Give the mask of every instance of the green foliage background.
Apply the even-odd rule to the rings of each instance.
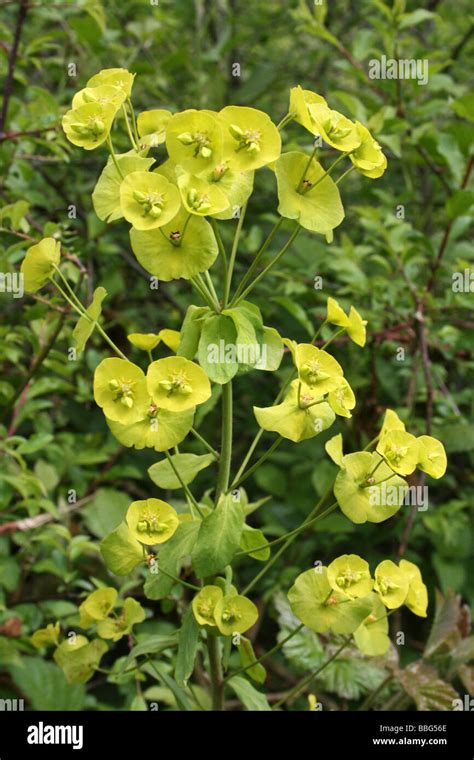
[[[271,496],[252,522],[272,539],[297,526],[329,485],[337,470],[324,453],[324,440],[343,431],[345,452],[359,450],[377,433],[384,409],[395,408],[414,434],[431,432],[446,444],[449,472],[440,482],[429,481],[429,509],[420,513],[405,507],[387,523],[357,528],[338,512],[300,539],[254,590],[265,621],[255,640],[257,655],[274,645],[276,634],[293,626],[283,596],[298,571],[353,550],[376,565],[382,558],[403,555],[419,564],[431,595],[427,622],[405,612],[393,618],[392,632],[405,631],[406,644],[397,648],[402,674],[393,688],[380,692],[386,705],[431,709],[423,694],[402,689],[407,667],[418,667],[433,620],[436,588],[445,596],[443,614],[451,635],[467,630],[469,611],[460,609],[453,592],[473,605],[472,487],[474,450],[472,292],[453,293],[451,276],[472,266],[472,183],[474,96],[468,90],[473,48],[472,5],[466,0],[417,3],[339,0],[320,6],[301,0],[162,0],[158,3],[80,0],[73,2],[34,2],[25,12],[11,85],[7,82],[8,63],[21,2],[0,2],[1,30],[0,68],[7,107],[0,136],[1,192],[1,272],[16,271],[30,241],[59,231],[65,248],[83,264],[81,291],[86,300],[99,283],[110,293],[104,305],[105,325],[118,346],[129,352],[126,333],[179,329],[188,303],[197,302],[186,282],[161,283],[158,291],[149,291],[148,276],[132,257],[126,224],[108,226],[97,220],[89,197],[105,160],[105,151],[83,152],[68,144],[58,124],[74,93],[100,68],[122,65],[137,74],[133,100],[137,109],[219,108],[228,103],[258,107],[278,122],[287,112],[289,87],[299,84],[328,98],[333,106],[369,125],[388,155],[389,167],[382,179],[370,182],[352,173],[342,190],[348,212],[330,247],[321,236],[301,234],[292,249],[254,293],[266,323],[298,341],[310,340],[332,294],[345,307],[353,303],[368,322],[368,345],[363,351],[341,339],[335,349],[359,401],[351,421],[339,420],[328,434],[295,446],[285,442],[245,485],[251,501]],[[108,575],[98,551],[98,541],[120,521],[131,499],[158,495],[145,470],[159,458],[151,451],[123,450],[110,435],[92,398],[92,370],[109,352],[96,334],[79,362],[67,360],[74,319],[51,293],[19,300],[1,292],[0,355],[0,666],[0,697],[25,695],[34,709],[140,708],[133,679],[98,674],[87,686],[67,685],[58,666],[37,656],[28,635],[54,618],[62,621],[65,631],[73,628],[78,603],[96,578],[107,583]],[[317,693],[326,708],[356,707],[387,675],[387,665],[348,652],[317,681]],[[279,692],[331,654],[335,642],[301,634],[268,664],[267,692]],[[238,378],[234,468],[240,463],[257,429],[251,408],[270,404],[278,389],[276,376],[256,373]],[[270,172],[260,173],[247,217],[235,275],[241,276],[275,220],[275,181]],[[383,56],[429,60],[429,83],[369,79],[368,60]],[[173,634],[184,597],[177,588],[162,602],[141,601],[154,613],[141,627],[140,641]],[[173,654],[156,657],[159,675],[146,666],[145,699],[184,709],[169,682]],[[198,414],[201,433],[218,446],[219,411],[216,395]],[[435,665],[461,694],[473,687],[469,657],[463,661],[463,680],[446,658]],[[87,500],[80,509],[66,512],[70,489]],[[205,470],[196,481],[202,491],[213,486],[213,472]],[[447,646],[438,629],[432,636],[432,655]],[[37,520],[34,530],[8,523],[29,517]],[[252,568],[236,566],[243,583],[253,578]],[[282,232],[268,252],[269,259],[286,237]],[[137,580],[127,579],[121,592],[131,592]],[[206,705],[205,679],[200,679],[201,701]],[[223,230],[229,244],[234,227],[228,223]],[[129,656],[125,642],[115,657]],[[323,290],[315,289],[316,276],[323,277]],[[71,263],[70,278],[78,278],[78,269]],[[306,709],[302,698],[292,708]]]

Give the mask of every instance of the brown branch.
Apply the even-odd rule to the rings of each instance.
[[[448,224],[443,235],[435,260],[432,265],[430,278],[426,288],[426,295],[428,295],[432,290],[434,286],[436,276],[442,262],[447,246],[454,221],[452,219]],[[474,163],[474,156],[471,156],[467,164],[464,176],[459,190],[463,190],[467,186]]]
[[[3,100],[2,109],[0,115],[0,136],[3,137],[8,113],[9,102],[12,94],[14,76],[14,72],[16,64],[20,40],[24,23],[26,18],[28,6],[28,0],[20,0],[20,4],[15,29],[13,42],[8,61],[8,68],[3,93]]]
[[[58,124],[36,129],[13,132],[6,132],[0,133],[0,143],[9,140],[15,140],[21,137],[26,136],[36,136],[48,131],[54,130],[58,129]]]
[[[56,516],[49,512],[40,514],[33,517],[11,521],[0,525],[0,535],[18,531],[24,531],[38,528],[57,519]],[[62,507],[58,510],[60,515],[68,515],[79,509],[93,499],[93,495],[89,495],[66,507]]]

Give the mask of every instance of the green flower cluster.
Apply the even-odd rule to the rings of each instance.
[[[61,631],[59,622],[38,630],[32,635],[31,642],[38,650],[54,646],[53,658],[63,671],[68,683],[87,683],[100,665],[101,659],[108,650],[107,640],[115,642],[132,632],[133,626],[145,620],[145,610],[133,597],[127,597],[123,602],[119,601],[117,590],[113,587],[100,587],[88,595],[79,608],[79,627],[86,631],[94,629],[98,637],[91,640],[81,634],[69,635],[60,642]],[[115,611],[119,606],[119,612]]]
[[[300,574],[288,594],[289,602],[294,613],[299,620],[317,633],[352,634],[356,645],[365,655],[375,656],[385,654],[390,646],[387,610],[391,611],[405,605],[417,616],[426,617],[428,599],[427,590],[417,565],[402,559],[398,565],[390,560],[384,560],[377,567],[372,578],[368,563],[357,554],[339,556],[328,566],[317,566]]]

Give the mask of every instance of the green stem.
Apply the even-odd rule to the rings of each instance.
[[[127,101],[127,102],[130,108],[132,124],[134,134],[136,143],[139,149],[140,143],[140,138],[138,132],[134,109],[133,106],[131,99],[128,96]]]
[[[253,453],[265,431],[261,427],[253,439],[253,440],[236,475],[232,483],[231,489],[240,478],[245,470],[245,469],[253,454]]]
[[[233,482],[229,490],[232,490],[236,488],[242,483],[251,475],[252,475],[259,466],[271,456],[271,455],[282,442],[283,440],[282,436],[278,436],[277,438],[266,452],[250,467],[248,471],[243,474],[238,480]]]
[[[213,306],[212,305],[213,310],[219,313],[221,309],[217,296],[215,295],[209,290],[200,273],[198,273],[195,278],[200,284],[204,292],[206,292]],[[215,294],[215,289],[214,292]]]
[[[296,192],[301,192],[301,188],[306,176],[306,174],[315,156],[319,146],[315,145],[309,157],[302,174],[300,179],[296,187]]]
[[[125,103],[122,104],[122,109],[124,116],[127,130],[131,144],[133,148],[137,153],[138,151],[138,145],[135,141],[134,137],[132,133]]]
[[[266,275],[273,266],[281,259],[293,242],[299,233],[301,229],[300,225],[297,223],[296,227],[288,240],[276,257],[266,266],[246,289],[245,289],[234,303],[235,306],[242,300],[246,298],[250,292]]]
[[[220,309],[220,306],[218,296],[212,280],[211,276],[208,271],[205,271],[204,275],[209,289],[212,295],[214,300],[219,306]]]
[[[235,233],[232,246],[230,260],[225,279],[224,296],[223,302],[225,306],[228,302],[230,294],[232,279],[240,237],[247,208],[247,203],[245,203],[241,210],[240,217],[239,217]]]
[[[212,709],[215,711],[222,711],[224,708],[224,684],[222,670],[220,646],[220,638],[208,633],[207,640],[207,645],[209,660],[209,665],[212,688]]]
[[[89,321],[94,322],[94,326],[105,340],[122,359],[127,360],[127,358],[113,342],[96,320],[93,320],[80,300],[59,268],[55,264],[54,268],[57,273],[58,274],[67,290],[77,305],[81,315],[86,317]]]
[[[274,238],[283,222],[283,217],[279,217],[279,218],[270,232],[268,236],[259,250],[249,268],[239,284],[235,293],[231,301],[230,306],[234,305],[240,294],[252,277],[253,273],[258,266],[261,258]]]
[[[320,515],[316,515],[323,500],[320,500],[308,517],[300,526],[286,536],[274,541],[279,542],[285,538],[285,542],[272,558],[270,558],[259,572],[246,587],[242,593],[245,596],[271,568],[277,560],[287,549],[293,542],[297,535],[303,531],[311,524],[325,517],[337,508],[338,504],[337,501]],[[265,548],[275,542],[270,542],[260,548]],[[255,547],[252,551],[256,551]]]
[[[356,169],[354,168],[356,167],[352,166],[346,170],[340,177],[335,180],[335,184],[339,184],[345,177],[353,171]]]
[[[274,704],[273,709],[277,709],[289,700],[296,697],[300,692],[303,689],[307,686],[332,662],[336,659],[343,650],[347,647],[351,640],[351,637],[349,636],[330,658],[323,663],[317,670],[305,677],[282,698]]]
[[[106,142],[114,164],[117,171],[122,180],[124,179],[124,175],[120,167],[115,154],[113,147],[112,140],[110,134],[109,135]]]
[[[325,350],[332,342],[338,336],[346,331],[346,328],[341,328],[334,333],[329,340],[324,343],[321,350]]]
[[[292,638],[304,627],[304,624],[300,624],[284,638],[272,648],[257,659],[254,660],[247,665],[230,674],[224,678],[224,684],[233,677],[245,672],[266,659],[278,651]]]
[[[338,507],[338,502],[335,502],[322,513],[308,519],[298,527],[283,536],[256,547],[253,547],[248,550],[242,550],[236,553],[235,557],[237,557],[253,553],[276,545],[291,538],[291,543],[294,538],[309,527],[320,520],[321,520],[333,512]],[[251,582],[253,584],[255,580]],[[264,568],[266,573],[267,570]]]
[[[227,491],[229,483],[232,449],[233,404],[232,387],[232,381],[222,385],[222,418],[221,441],[220,463],[216,489],[216,494],[215,503],[217,504],[221,494]]]
[[[220,254],[222,258],[223,270],[223,276],[224,288],[227,281],[228,275],[228,263],[226,251],[220,233],[216,220],[212,218],[209,218],[217,243]],[[227,302],[224,293],[223,302],[224,307],[226,306]]]
[[[160,567],[160,565],[158,562],[158,574],[161,573],[173,580],[175,582],[180,584],[185,587],[197,592],[201,591],[201,587],[189,583],[176,576],[173,575]]]
[[[205,518],[200,508],[198,503],[188,487],[184,482],[172,459],[171,454],[170,456],[169,451],[165,451],[165,455],[176,477],[180,483],[188,499],[197,511],[201,518]]]
[[[207,442],[205,438],[198,433],[198,431],[193,428],[189,431],[193,434],[196,439],[200,441],[211,454],[213,454],[214,458],[218,461],[220,457],[218,452]]]
[[[56,280],[52,277],[49,277],[51,283],[55,286],[62,296],[75,312],[82,316],[86,317],[89,321],[94,323],[94,326],[109,345],[119,357],[127,361],[127,358],[114,343],[107,334],[96,321],[92,319],[88,313],[82,308],[82,310],[72,301]]]
[[[332,172],[337,165],[347,156],[347,153],[344,153],[338,157],[330,166],[318,180],[306,190],[304,194],[311,193],[314,189],[316,187],[328,177],[329,177]]]
[[[279,123],[277,124],[277,128],[278,130],[282,130],[286,125],[288,123],[294,118],[295,114],[289,113],[284,117],[283,117]]]
[[[359,708],[359,711],[365,711],[369,709],[372,705],[377,697],[383,690],[394,678],[394,674],[390,672],[387,676],[378,687],[369,694]]]
[[[201,296],[203,300],[212,311],[216,311],[216,309],[210,294],[208,293],[206,289],[196,277],[190,279],[192,284]]]

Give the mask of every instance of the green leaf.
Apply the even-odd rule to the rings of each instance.
[[[109,488],[99,488],[95,493],[93,499],[81,510],[81,514],[84,518],[88,528],[96,537],[103,538],[117,528],[124,519],[130,503],[130,498],[125,492]]]
[[[450,104],[453,109],[457,115],[470,121],[474,121],[474,94],[466,94],[455,100]]]
[[[120,672],[127,670],[132,660],[142,655],[155,654],[166,650],[167,649],[175,647],[177,642],[176,635],[155,635],[149,636],[144,640],[134,646],[130,651],[128,655],[124,660],[120,668]]]
[[[202,521],[196,543],[192,555],[192,563],[195,571],[199,578],[216,574],[229,564],[240,545],[240,540],[244,524],[244,518],[243,509],[240,502],[234,500],[230,493],[220,499],[218,504],[212,513]]]
[[[247,680],[240,676],[235,676],[228,681],[228,683],[247,710],[256,711],[271,711],[271,708],[265,695],[260,692]]]
[[[79,355],[83,352],[84,348],[96,325],[96,323],[101,313],[102,302],[107,295],[107,291],[101,286],[94,291],[92,302],[86,310],[88,317],[84,315],[80,317],[73,331],[72,336],[75,343],[77,355]]]
[[[198,307],[194,305],[190,305],[187,310],[186,315],[181,328],[180,335],[180,343],[177,352],[177,356],[182,356],[190,360],[194,359],[197,352],[202,329],[204,322],[205,315],[210,314],[209,307]]]
[[[150,662],[151,668],[147,671],[156,676],[163,684],[169,688],[175,697],[180,708],[185,711],[188,711],[192,709],[188,700],[186,693],[181,689],[173,678],[167,674],[161,664],[155,662],[151,663]]]
[[[271,552],[270,547],[266,547],[267,541],[263,532],[259,530],[246,525],[242,532],[240,542],[240,548],[248,553],[249,556],[260,561],[265,561],[269,559]]]
[[[188,484],[192,482],[199,472],[207,467],[214,462],[214,456],[211,454],[200,455],[190,454],[175,454],[170,457],[184,484]],[[153,465],[148,469],[148,473],[152,481],[158,486],[163,489],[177,489],[182,488],[182,486],[167,458]]]
[[[228,316],[222,314],[208,316],[203,324],[199,342],[198,355],[200,364],[208,376],[212,381],[221,385],[226,383],[235,376],[238,370],[238,364],[236,352],[237,330],[232,319]]]
[[[122,522],[118,527],[104,538],[100,544],[100,550],[106,565],[109,570],[117,575],[127,575],[139,564],[143,561],[143,551],[142,546],[132,535],[126,523]]]
[[[194,616],[192,608],[189,605],[184,616],[182,626],[179,635],[178,651],[175,670],[175,678],[178,685],[184,688],[193,672],[199,637],[200,628]]]
[[[435,16],[435,14],[423,8],[420,8],[412,12],[402,14],[401,19],[399,23],[399,29],[411,28],[425,21],[433,19]]]
[[[92,200],[95,211],[99,219],[103,221],[112,222],[123,217],[120,202],[120,187],[123,178],[119,173],[111,157],[103,170],[92,194]],[[117,158],[120,169],[124,177],[133,172],[140,171],[147,171],[155,161],[153,158],[144,158],[137,156],[122,156]]]
[[[474,202],[474,191],[458,190],[448,199],[446,207],[448,215],[451,219],[453,219],[468,212]]]
[[[266,670],[260,663],[256,663],[256,658],[251,641],[242,635],[240,637],[240,642],[238,646],[242,667],[246,667],[246,674],[259,684],[263,684],[266,679]]]
[[[19,689],[31,702],[32,710],[71,711],[77,711],[84,708],[86,694],[84,686],[80,684],[71,684],[67,682],[61,669],[55,664],[36,657],[28,657],[23,659],[22,666],[14,666],[9,668],[13,680]]]
[[[168,595],[174,583],[173,579],[164,574],[169,573],[175,577],[179,576],[180,570],[185,561],[191,555],[200,527],[200,521],[188,521],[180,524],[175,533],[159,550],[158,559],[158,570],[156,574],[150,572],[145,582],[144,591],[147,598],[154,600],[161,599]],[[163,573],[159,572],[159,567],[163,568]]]

